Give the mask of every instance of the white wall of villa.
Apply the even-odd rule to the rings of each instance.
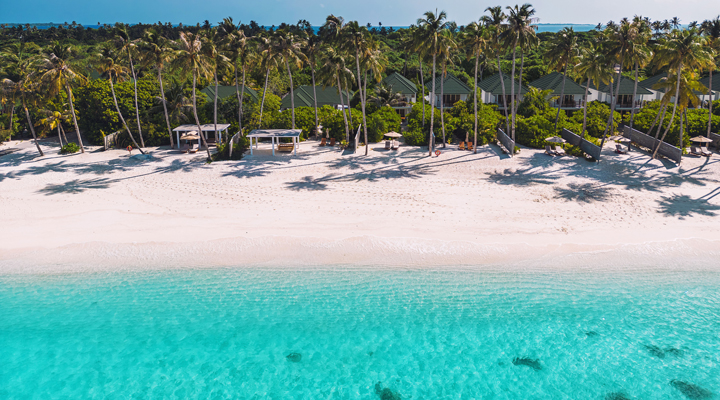
[[[441,108],[441,99],[443,100],[444,108],[452,108],[455,103],[459,101],[467,101],[468,97],[468,94],[443,94],[442,99],[440,96],[439,91],[436,95],[430,94],[430,98],[433,105],[437,108]]]

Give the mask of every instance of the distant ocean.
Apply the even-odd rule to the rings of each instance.
[[[547,32],[557,32],[566,27],[572,27],[577,32],[585,32],[594,29],[596,25],[590,24],[575,24],[567,23],[565,24],[538,24],[538,33]],[[47,23],[9,23],[3,25],[12,26],[22,26],[29,25],[38,29],[47,29],[53,27],[59,27],[67,24]],[[97,29],[103,25],[91,24],[86,25],[84,24],[80,24],[85,28]],[[393,26],[393,30],[409,28],[407,26]],[[312,28],[316,31],[320,28],[316,26]],[[186,26],[192,26],[192,24],[183,24]],[[382,28],[379,26],[372,26],[375,28]],[[385,26],[386,29],[392,28],[389,26]]]

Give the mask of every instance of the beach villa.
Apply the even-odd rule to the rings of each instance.
[[[585,87],[573,81],[570,77],[566,77],[563,90],[563,74],[555,71],[528,84],[530,86],[542,90],[552,90],[552,96],[557,97],[550,102],[552,107],[559,108],[566,110],[576,110],[582,108],[585,102]],[[598,90],[591,88],[588,91],[588,99],[597,98]],[[559,98],[563,93],[563,99]]]
[[[452,108],[457,101],[466,101],[472,89],[458,78],[451,74],[447,74],[444,79],[444,81],[441,81],[442,77],[438,76],[435,80],[435,96],[431,93],[428,95],[431,103],[437,108]],[[427,91],[432,92],[432,82],[426,83]],[[443,86],[442,95],[442,99],[440,98],[441,88],[441,82]]]
[[[661,82],[667,75],[667,73],[660,73],[639,82],[639,85],[653,93],[652,100],[660,100],[666,91],[663,89],[654,88],[653,86]],[[701,107],[707,107],[706,102],[710,100],[714,101],[720,99],[720,79],[714,77],[713,82],[713,88],[711,88],[710,92],[704,94],[699,92],[695,92],[701,102]],[[699,82],[707,88],[709,88],[709,75],[699,80]]]
[[[321,107],[327,105],[337,109],[341,109],[343,103],[347,108],[348,100],[353,94],[346,91],[342,91],[342,102],[337,88],[331,87],[315,86],[315,91],[313,91],[313,86],[309,85],[303,85],[294,89],[294,107],[315,107],[314,97],[314,93],[317,93],[317,107]],[[292,107],[290,92],[282,97],[280,111],[287,109]]]
[[[418,90],[416,85],[398,72],[394,72],[383,79],[382,83],[389,88],[394,93],[400,93],[406,105],[396,106],[392,106],[400,116],[404,118],[408,114],[409,114],[412,108],[412,104],[417,101],[417,94]]]
[[[715,74],[713,77],[712,87],[710,87],[709,76],[706,76],[698,81],[711,91],[707,94],[699,94],[701,101],[704,102],[709,100],[713,101],[720,100],[720,74]]]
[[[619,93],[614,93],[617,89],[617,82],[613,82],[612,90],[614,94],[618,94],[617,103],[615,109],[619,111],[629,111],[635,108],[636,110],[642,108],[646,102],[655,100],[656,94],[642,86],[638,81],[636,96],[634,100],[633,97],[635,86],[635,80],[622,76],[620,82]],[[597,88],[599,92],[597,100],[609,104],[613,101],[610,95],[610,84],[604,83]],[[595,85],[591,84],[591,88]]]
[[[503,101],[503,87],[501,83],[500,75],[496,73],[496,74],[484,79],[478,83],[481,93],[480,97],[483,103],[488,104],[493,104],[497,105],[499,111],[504,112],[505,110],[505,101]],[[511,95],[511,81],[510,76],[503,74],[503,80],[505,88],[505,95],[507,104],[510,105],[514,96],[517,96],[517,92],[520,85],[518,81],[516,80],[514,85],[515,93]],[[523,97],[529,90],[523,85],[520,90],[520,95],[517,101],[521,101]]]

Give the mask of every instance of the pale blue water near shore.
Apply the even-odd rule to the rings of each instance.
[[[687,399],[720,398],[720,273],[499,273],[452,271],[223,269],[217,270],[136,272],[42,276],[0,276],[0,399],[129,399],[133,398],[336,399]]]

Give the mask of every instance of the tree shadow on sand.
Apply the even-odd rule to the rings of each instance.
[[[658,202],[658,212],[668,216],[676,216],[682,219],[695,215],[708,216],[713,217],[718,215],[717,211],[720,210],[720,206],[710,203],[708,199],[702,198],[694,199],[686,195],[674,195],[670,196],[661,196],[661,198]]]
[[[304,176],[301,180],[294,182],[290,182],[286,184],[286,187],[291,190],[298,191],[304,190],[311,191],[326,190],[328,189],[327,184],[322,182],[327,179],[325,178],[314,179],[312,176]]]
[[[104,189],[108,188],[111,182],[108,178],[96,178],[95,179],[79,180],[77,179],[66,182],[62,184],[49,184],[44,188],[39,190],[38,192],[46,195],[65,194],[77,194],[93,189]]]
[[[566,188],[555,188],[556,198],[563,199],[576,202],[589,203],[596,201],[605,201],[611,198],[615,194],[613,189],[606,187],[598,186],[589,183],[579,184],[569,183]]]

